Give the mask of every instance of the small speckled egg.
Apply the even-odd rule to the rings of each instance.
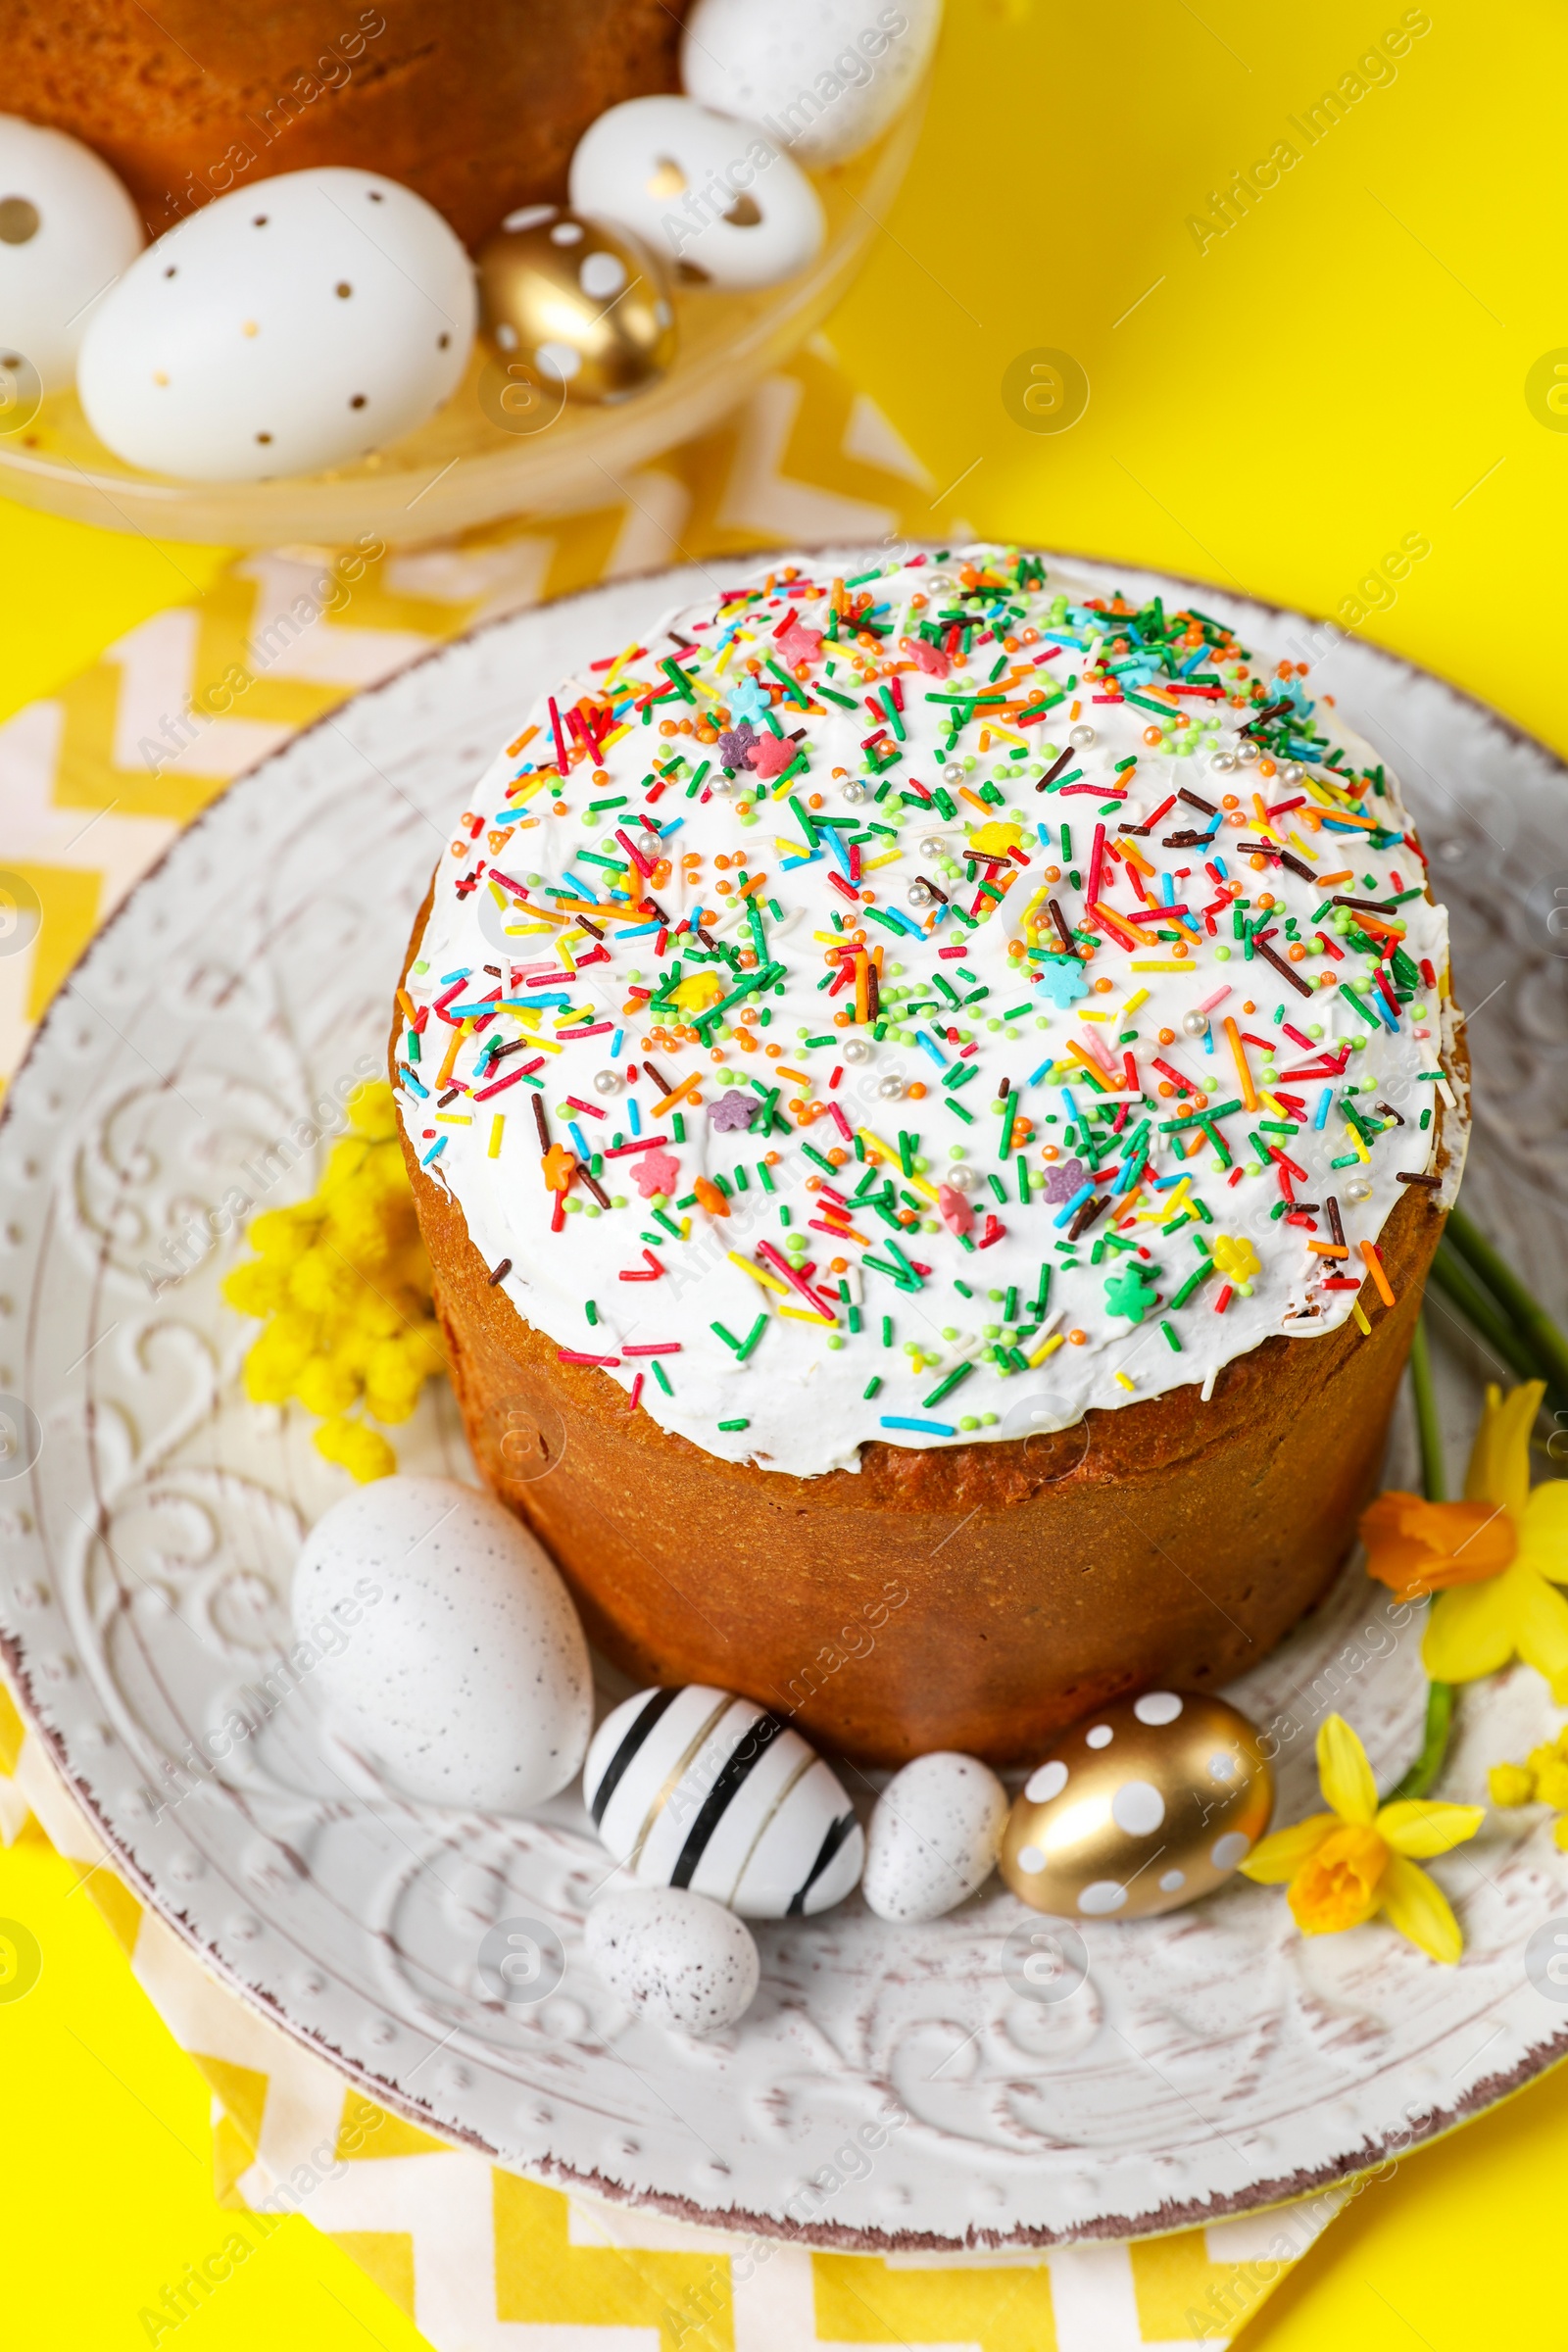
[[[463,376],[476,327],[476,295],[468,256],[439,214],[414,191],[369,172],[324,167],[281,175],[225,195],[187,219],[139,257],[97,310],[83,339],[76,379],[84,412],[101,440],[130,465],[192,480],[241,480],[310,472],[345,465],[416,428],[449,397]]]
[[[864,1836],[840,1781],[796,1731],[759,1704],[705,1686],[646,1690],[616,1706],[595,1732],[584,1768],[583,1795],[602,1840],[613,1858],[644,1883],[693,1888],[746,1916],[772,1918],[814,1914],[845,1898],[860,1878]]]
[[[854,156],[882,133],[906,102],[929,57],[941,20],[941,0],[903,0],[895,12],[876,0],[700,0],[687,21],[682,51],[682,83],[688,95],[714,110],[759,122],[806,164],[823,167]]]
[[[976,1891],[993,1870],[1007,1814],[1007,1797],[1001,1782],[982,1762],[961,1753],[941,1750],[919,1757],[898,1771],[878,1799],[871,1818],[860,1890],[870,1910],[892,1922],[924,1922],[946,1914]]]
[[[736,2024],[754,1999],[760,1980],[760,1959],[755,1939],[742,1919],[718,1903],[685,1888],[633,1888],[604,1895],[588,1914],[585,1933],[586,1955],[596,1974],[635,2012],[657,2023],[699,2035]]]
[[[532,1535],[491,1495],[446,1479],[399,1475],[368,1484],[333,1506],[310,1532],[295,1568],[291,1604],[297,1641],[315,1654],[307,1670],[345,1733],[402,1792],[432,1802],[493,1812],[517,1813],[564,1788],[582,1762],[592,1722],[592,1685],[586,1642],[572,1604],[552,1562]]]
[[[503,358],[520,357],[575,400],[595,403],[622,400],[666,370],[673,361],[677,338],[664,263],[629,232],[542,204],[511,215],[477,255],[482,330]]]
[[[1059,1735],[1013,1803],[1000,1854],[1000,1870],[1013,1891],[1036,1910],[1062,1917],[1132,1919],[1159,1914],[1205,1895],[1233,1873],[1267,1828],[1274,1801],[1273,1777],[1252,1725],[1239,1711],[1213,1696],[1158,1690],[1103,1707]]]
[[[593,122],[574,151],[568,178],[571,207],[577,213],[625,223],[656,251],[668,257],[682,282],[735,290],[767,286],[797,274],[815,257],[825,234],[821,206],[809,181],[775,140],[755,124],[726,119],[681,96],[648,96],[615,105]]]
[[[62,132],[8,115],[0,116],[0,347],[30,362],[46,391],[70,384],[92,306],[133,261],[144,243],[142,225],[130,197],[113,171],[90,149]]]

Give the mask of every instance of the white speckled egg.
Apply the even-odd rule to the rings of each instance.
[[[91,308],[136,257],[145,239],[132,199],[112,170],[91,149],[63,133],[8,115],[0,116],[0,350],[29,360],[47,391],[70,384]]]
[[[591,124],[574,152],[568,176],[573,211],[623,222],[676,265],[676,274],[686,282],[727,289],[758,288],[794,276],[813,259],[823,241],[824,221],[817,194],[797,165],[757,124],[728,120],[682,96],[647,96],[615,105]]]
[[[1267,1828],[1273,1804],[1273,1777],[1254,1726],[1233,1706],[1211,1695],[1159,1689],[1104,1706],[1059,1734],[1013,1802],[998,1863],[1010,1888],[1034,1909],[1058,1916],[1129,1920],[1169,1911],[1209,1892],[1233,1873]]]
[[[760,1979],[760,1958],[754,1937],[742,1919],[711,1899],[683,1888],[634,1888],[602,1897],[588,1914],[585,1935],[587,1958],[597,1974],[632,2010],[658,2023],[699,2035],[736,2023],[752,2003]]]
[[[292,1594],[297,1670],[309,1673],[347,1734],[402,1792],[427,1801],[485,1811],[518,1813],[564,1788],[580,1766],[592,1722],[592,1686],[586,1643],[573,1606],[555,1568],[534,1537],[491,1495],[451,1480],[394,1475],[367,1485],[334,1505],[311,1530],[296,1565]],[[314,1653],[307,1666],[298,1644]]]
[[[371,172],[319,167],[275,177],[223,196],[186,220],[138,258],[91,318],[77,365],[78,395],[95,433],[127,464],[185,479],[235,480],[313,472],[350,462],[416,427],[450,396],[462,378],[476,326],[476,294],[468,256],[439,214],[414,191]]]
[[[883,1920],[923,1923],[946,1914],[976,1891],[993,1870],[1008,1809],[1006,1792],[997,1776],[978,1760],[958,1752],[939,1751],[916,1758],[898,1772],[878,1799],[870,1823],[861,1887],[867,1906]]]
[[[821,167],[852,157],[880,135],[906,102],[930,56],[941,18],[941,0],[904,0],[895,8],[879,0],[699,0],[686,24],[682,53],[682,83],[688,95],[712,109],[756,122],[805,163]]]
[[[603,1841],[614,1859],[647,1884],[692,1888],[748,1917],[774,1918],[816,1913],[844,1898],[859,1879],[864,1850],[863,1834],[840,1781],[798,1733],[764,1708],[717,1690],[694,1686],[644,1690],[616,1707],[594,1734],[584,1769],[584,1797]]]

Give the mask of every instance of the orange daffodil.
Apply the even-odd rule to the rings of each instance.
[[[1530,1490],[1528,1446],[1545,1385],[1535,1381],[1503,1396],[1493,1386],[1471,1455],[1464,1502],[1431,1504],[1412,1494],[1393,1491],[1380,1495],[1360,1521],[1370,1573],[1406,1599],[1436,1594],[1422,1647],[1424,1664],[1434,1681],[1464,1682],[1495,1672],[1517,1655],[1544,1676],[1558,1704],[1568,1704],[1568,1597],[1557,1588],[1568,1583],[1568,1480],[1554,1480]]]
[[[1317,1758],[1321,1791],[1332,1810],[1266,1838],[1240,1866],[1244,1875],[1261,1884],[1287,1884],[1289,1906],[1305,1935],[1335,1933],[1360,1924],[1380,1912],[1412,1942],[1439,1962],[1455,1963],[1462,1949],[1461,1931],[1445,1894],[1417,1864],[1473,1837],[1485,1816],[1484,1808],[1415,1798],[1379,1805],[1374,1778],[1360,1739],[1337,1713],[1326,1720],[1317,1737]]]

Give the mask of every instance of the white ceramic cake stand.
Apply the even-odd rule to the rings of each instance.
[[[763,1989],[736,2032],[697,2043],[632,2022],[582,1964],[581,1915],[607,1867],[574,1792],[529,1822],[454,1815],[403,1802],[372,1782],[327,1732],[308,1678],[276,1704],[256,1696],[288,1635],[283,1598],[300,1534],[343,1490],[299,1417],[247,1404],[236,1372],[254,1328],[220,1303],[234,1234],[155,1298],[142,1271],[184,1223],[221,1201],[337,1081],[377,1060],[406,928],[466,788],[541,684],[710,584],[699,569],[613,586],[496,624],[362,696],[239,781],[188,831],[101,934],[55,1004],[8,1099],[0,1148],[0,1388],[20,1399],[21,1448],[0,1483],[0,1632],[24,1702],[134,1886],[232,1987],[392,2108],[523,2169],[703,2222],[866,2249],[1037,2244],[1209,2221],[1332,2182],[1453,2126],[1568,2051],[1568,2007],[1540,1967],[1545,1923],[1568,1925],[1568,1870],[1539,1810],[1501,1815],[1437,1869],[1464,1922],[1463,1965],[1437,1968],[1381,1925],[1303,1941],[1279,1891],[1237,1884],[1198,1907],[1144,1924],[1083,1923],[1088,1979],[1055,2001],[1022,1997],[1007,1979],[1004,1939],[1032,1917],[997,1883],[954,1916],[914,1930],[884,1926],[860,1905],[760,1931]],[[1453,913],[1461,999],[1475,1006],[1476,1136],[1466,1205],[1544,1282],[1560,1279],[1565,943],[1552,930],[1563,767],[1459,693],[1348,640],[1314,673],[1401,769]],[[1361,1731],[1385,1786],[1413,1752],[1424,1692],[1413,1630],[1395,1637],[1374,1589],[1353,1565],[1327,1605],[1232,1693],[1254,1718],[1290,1717],[1278,1820],[1313,1809],[1309,1754],[1320,1714],[1337,1704]],[[1487,1764],[1522,1754],[1557,1721],[1539,1677],[1520,1670],[1466,1693],[1444,1794],[1482,1797]],[[565,1952],[564,1980],[542,2003],[503,2005],[479,1971],[486,1934],[518,1917],[552,1927]],[[404,1467],[473,1476],[449,1393],[435,1388],[400,1441]],[[172,1806],[165,1767],[238,1704],[259,1726]],[[1487,1367],[1436,1313],[1455,1468]],[[1308,650],[1308,623],[1203,590],[1200,599],[1272,656]],[[833,2162],[858,2125],[899,2118],[867,2164]],[[1075,564],[1104,589],[1189,591],[1134,570]],[[311,1190],[322,1154],[308,1150],[264,1197],[275,1202]],[[1412,1484],[1411,1446],[1397,1431],[1391,1475]]]

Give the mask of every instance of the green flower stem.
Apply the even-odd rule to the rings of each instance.
[[[1428,1502],[1441,1502],[1447,1499],[1446,1471],[1433,1379],[1425,1313],[1418,1317],[1410,1350],[1409,1361],[1421,1459],[1423,1492]]]
[[[1452,1726],[1455,1696],[1454,1686],[1444,1682],[1432,1682],[1429,1687],[1423,1743],[1417,1757],[1408,1770],[1383,1800],[1387,1803],[1423,1797],[1428,1794],[1439,1778],[1445,1761]]]
[[[1433,1264],[1432,1278],[1486,1342],[1524,1381],[1543,1377],[1559,1396],[1568,1397],[1568,1342],[1496,1250],[1461,1211],[1452,1210]],[[1409,1359],[1425,1496],[1434,1503],[1446,1500],[1446,1482],[1424,1315],[1417,1323]],[[1455,1696],[1453,1685],[1434,1681],[1429,1687],[1423,1742],[1418,1756],[1385,1801],[1415,1799],[1427,1795],[1441,1774],[1452,1730]]]
[[[1568,1341],[1495,1249],[1463,1213],[1455,1209],[1449,1213],[1445,1237],[1492,1292],[1512,1320],[1535,1358],[1540,1376],[1545,1377],[1552,1386],[1568,1396]]]
[[[1481,1290],[1462,1259],[1444,1242],[1440,1244],[1432,1267],[1431,1280],[1449,1298],[1484,1341],[1525,1382],[1542,1376],[1536,1357],[1516,1328]]]
[[[1410,1352],[1409,1363],[1422,1466],[1423,1490],[1428,1502],[1446,1501],[1447,1483],[1424,1315],[1418,1319]],[[1442,1772],[1452,1728],[1455,1694],[1452,1684],[1433,1681],[1429,1686],[1423,1741],[1416,1759],[1383,1801],[1394,1802],[1427,1796]]]

